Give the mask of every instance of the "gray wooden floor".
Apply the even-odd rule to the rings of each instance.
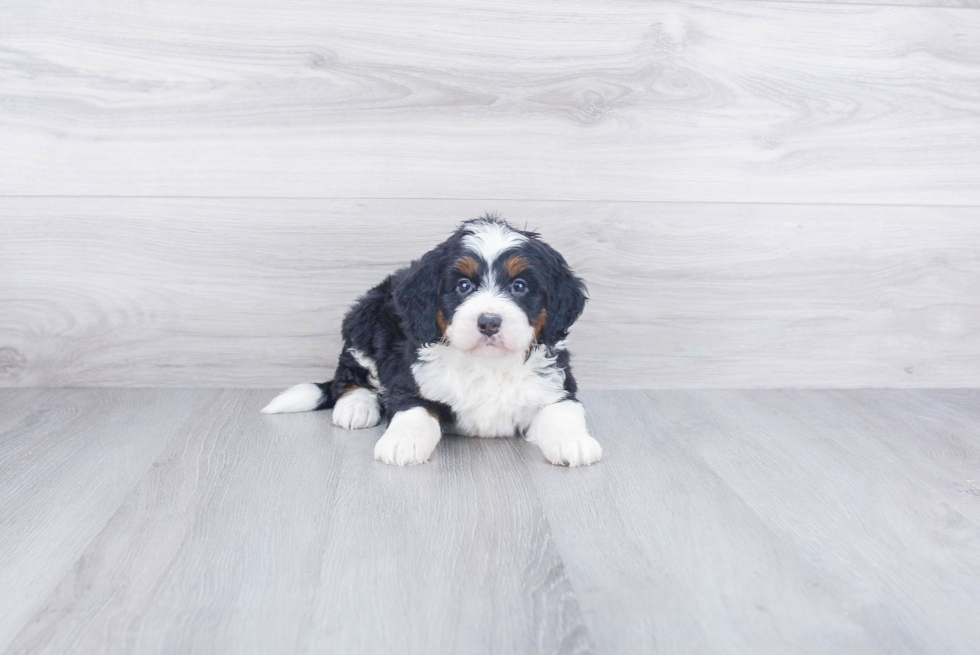
[[[257,411],[271,393],[252,390],[9,390],[0,393],[0,650],[10,653],[535,652],[668,653],[975,653],[980,651],[980,391],[725,391],[587,392],[591,426],[607,452],[600,465],[573,470],[548,466],[534,447],[519,441],[446,438],[428,466],[395,469],[372,461],[371,448],[381,429],[347,433],[331,426],[327,412],[263,417]]]

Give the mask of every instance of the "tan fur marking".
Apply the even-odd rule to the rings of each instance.
[[[529,265],[526,259],[519,255],[517,256],[512,256],[505,262],[504,267],[510,277],[514,277],[518,275],[529,268]]]
[[[535,339],[540,341],[542,333],[547,321],[547,311],[543,308],[537,317],[531,323],[534,328]]]
[[[448,326],[445,321],[443,313],[440,308],[437,312],[437,324],[439,328],[441,335],[445,337],[446,330]]]
[[[455,264],[454,268],[464,275],[472,278],[473,277],[477,276],[479,269],[479,263],[472,257],[467,256],[458,260]]]

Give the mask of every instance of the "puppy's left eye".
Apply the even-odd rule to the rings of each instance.
[[[526,293],[528,290],[528,286],[526,282],[521,279],[516,279],[512,284],[511,290],[513,294],[520,295]]]

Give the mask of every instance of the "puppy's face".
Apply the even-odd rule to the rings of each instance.
[[[492,357],[525,352],[536,342],[553,343],[562,338],[585,306],[584,286],[571,273],[563,258],[534,234],[515,230],[501,220],[481,219],[467,223],[449,239],[416,263],[393,294],[407,330],[423,343],[441,340],[449,346],[472,355]]]
[[[468,353],[484,356],[498,356],[516,352],[526,352],[534,340],[539,339],[547,321],[543,278],[534,269],[531,255],[522,247],[528,238],[497,223],[486,223],[476,226],[462,238],[461,247],[445,273],[438,318],[447,344]]]

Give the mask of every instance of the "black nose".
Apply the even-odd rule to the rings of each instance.
[[[499,315],[485,314],[481,314],[478,318],[477,324],[480,332],[487,336],[493,336],[499,331],[502,320]]]

